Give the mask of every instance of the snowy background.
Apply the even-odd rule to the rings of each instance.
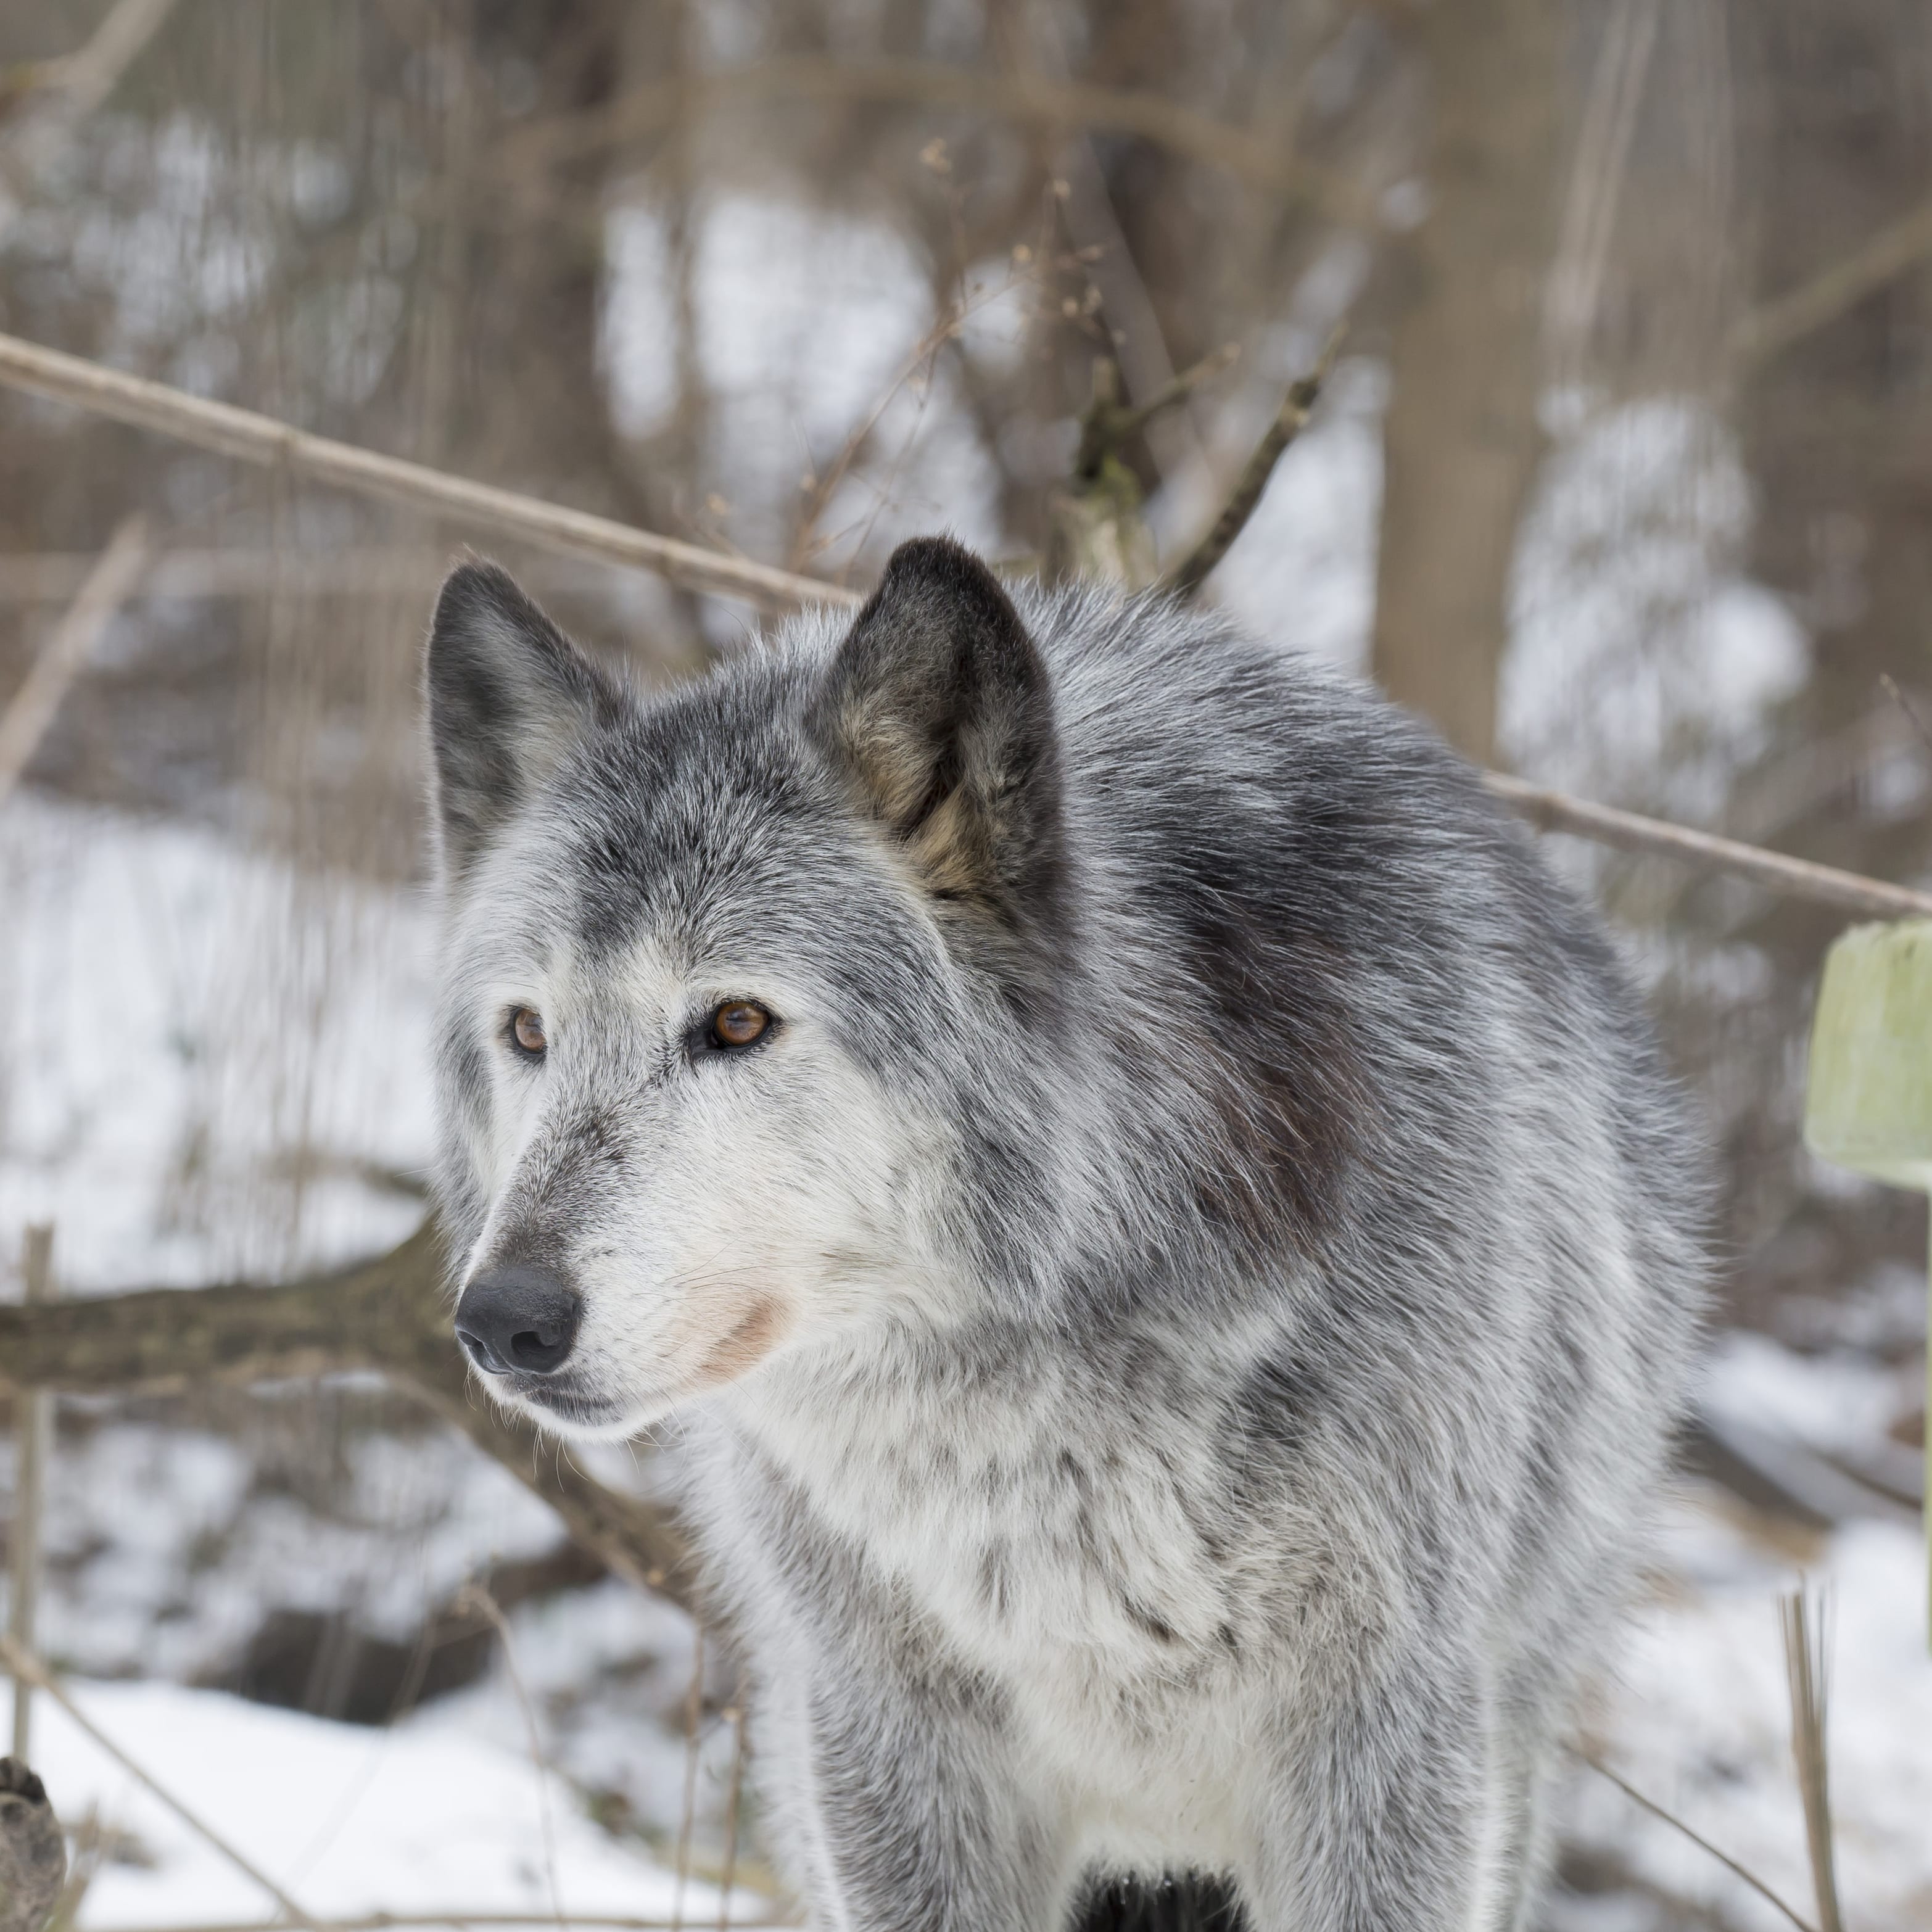
[[[164,1680],[87,1691],[88,1712],[320,1913],[549,1905],[542,1828],[580,1910],[668,1911],[660,1857],[680,1831],[687,1772],[680,1726],[694,1637],[682,1616],[610,1580],[512,1612],[514,1667],[538,1716],[540,1778],[511,1664],[375,1732],[238,1702],[219,1685],[270,1616],[302,1613],[398,1648],[472,1575],[554,1550],[556,1526],[520,1484],[445,1432],[428,1427],[352,1436],[325,1508],[257,1441],[71,1402],[52,1479],[48,1647],[83,1678]],[[10,1070],[0,1166],[0,1226],[53,1220],[68,1293],[298,1270],[376,1251],[414,1226],[427,1151],[428,910],[418,889],[289,870],[218,832],[26,794],[0,818],[4,980],[35,1021],[35,1050]],[[1848,1484],[1862,1517],[1835,1531],[1781,1523],[1688,1480],[1671,1503],[1648,1600],[1591,1723],[1595,1747],[1631,1780],[1809,1912],[1775,1600],[1804,1580],[1829,1592],[1834,1660],[1832,1765],[1846,1910],[1859,1928],[1910,1927],[1932,1908],[1932,1661],[1926,1643],[1924,1550],[1908,1508]],[[1508,717],[1527,771],[1610,793],[1675,732],[1698,734],[1708,785],[1804,668],[1804,634],[1775,598],[1738,574],[1695,574],[1700,544],[1630,560],[1585,541],[1604,499],[1631,488],[1708,494],[1730,540],[1748,509],[1735,469],[1685,411],[1648,410],[1602,428],[1553,469],[1522,560],[1522,614],[1508,662]],[[1228,599],[1265,634],[1360,666],[1376,509],[1376,370],[1352,364],[1322,421],[1285,461],[1229,572]],[[1891,1434],[1923,1400],[1910,1344],[1923,1284],[1900,1271],[1866,1294],[1865,1347],[1801,1354],[1762,1334],[1722,1336],[1709,1364],[1708,1408],[1824,1454],[1912,1462]],[[262,1902],[56,1714],[46,1713],[44,1766],[67,1809],[99,1818],[109,1850],[80,1922],[124,1928],[248,1917]],[[1644,1888],[1718,1906],[1740,1927],[1778,1922],[1748,1888],[1586,1772],[1569,1792],[1570,1838],[1618,1875],[1609,1910],[1570,1894],[1562,1924],[1621,1928]],[[1546,692],[1632,621],[1604,580],[1669,596],[1682,625],[1654,666],[1622,666],[1616,703],[1587,746],[1551,734]],[[254,1072],[268,1060],[295,986],[312,1044],[277,1106],[264,1107]],[[702,1856],[715,1862],[731,1740],[716,1726],[700,1751]],[[292,1390],[260,1400],[302,1408],[324,1397]]]
[[[918,123],[896,164],[830,172],[833,129],[783,123],[628,158],[556,208],[501,193],[455,244],[422,184],[482,165],[460,116],[461,61],[434,45],[389,72],[364,50],[257,48],[191,7],[158,43],[152,88],[98,116],[0,218],[0,327],[750,555],[861,584],[898,536],[945,526],[1018,568],[1036,555],[1043,493],[1066,471],[1092,344],[1080,277],[1024,196],[1009,223],[969,223],[969,177],[1004,191],[1020,164]],[[290,1277],[391,1246],[424,1213],[430,918],[420,871],[415,657],[435,577],[462,538],[0,399],[0,705],[46,634],[60,600],[19,590],[36,568],[98,548],[101,478],[129,479],[174,559],[115,622],[20,788],[0,798],[0,965],[14,1050],[0,1058],[0,1267],[29,1222],[52,1222],[64,1294]],[[317,1917],[422,1912],[758,1923],[789,1912],[763,1864],[735,1672],[724,1644],[583,1559],[521,1484],[370,1378],[59,1404],[40,1633],[86,1716]],[[1925,1403],[1923,1208],[1809,1160],[1796,1136],[1811,976],[1832,927],[1796,926],[1756,893],[1552,839],[1550,860],[1606,908],[1724,1151],[1738,1275],[1629,1638],[1586,1714],[1586,1745],[1811,1918],[1777,1601],[1807,1583],[1828,1606],[1832,1791],[1847,1925],[1881,1932],[1932,1924],[1932,1672],[1916,1472]],[[1932,746],[1844,670],[1847,637],[1884,586],[1870,531],[1823,516],[1802,570],[1766,565],[1789,518],[1758,422],[1690,362],[1631,354],[1554,380],[1506,599],[1497,755],[1526,778],[1774,843],[1810,826],[1817,854],[1925,880]],[[1270,280],[1217,293],[1211,322],[1242,353],[1164,434],[1148,516],[1168,556],[1186,545],[1339,314],[1356,316],[1348,350],[1210,593],[1274,644],[1368,674],[1391,369],[1370,244],[1328,232],[1264,248]],[[32,1753],[76,1838],[81,1927],[126,1931],[267,1919],[274,1906],[43,1696]],[[1709,1856],[1581,1766],[1566,1781],[1552,1932],[1743,1931],[1784,1922]],[[616,572],[512,555],[587,642],[652,682],[753,644],[745,610]],[[481,290],[550,272],[516,252],[541,227],[580,278],[577,338],[504,337]],[[1312,65],[1310,98],[1409,110],[1360,34]],[[744,58],[758,8],[704,9],[698,61]],[[1256,234],[1190,176],[1174,224]],[[536,48],[494,70],[506,112],[548,70]],[[209,555],[245,562],[253,590],[195,589]],[[464,1608],[478,1582],[503,1606],[507,1643]],[[1396,212],[1426,195],[1391,164],[1381,172]],[[1064,322],[1072,373],[1040,346]]]

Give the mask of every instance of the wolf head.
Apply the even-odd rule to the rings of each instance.
[[[952,543],[927,539],[898,550],[876,592],[842,637],[824,625],[656,703],[636,698],[576,650],[498,568],[466,563],[444,585],[429,642],[427,677],[438,869],[445,919],[438,1024],[441,1198],[459,1264],[458,1335],[497,1394],[572,1433],[620,1436],[788,1354],[846,1346],[872,1322],[952,1319],[994,1278],[1019,1282],[1050,1238],[1052,1109],[1034,1067],[1062,1005],[1069,909],[1059,759],[1047,668],[1013,606],[986,567]]]

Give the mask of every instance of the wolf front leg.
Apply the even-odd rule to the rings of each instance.
[[[1047,1804],[1029,1800],[1015,1774],[1004,1714],[987,1694],[958,1676],[910,1681],[853,1668],[827,1669],[821,1655],[812,1669],[770,1684],[762,1700],[762,1755],[775,1771],[776,1823],[802,1886],[812,1932],[1062,1932],[1074,1879]]]
[[[1255,1864],[1241,1878],[1258,1932],[1502,1932],[1514,1922],[1522,1819],[1512,1819],[1500,1779],[1490,1794],[1490,1718],[1479,1674],[1425,1650],[1400,1659],[1365,1658],[1310,1669],[1293,1708],[1285,1713],[1270,1753],[1274,1775],[1255,1820]]]

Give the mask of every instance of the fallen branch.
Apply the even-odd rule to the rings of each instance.
[[[0,804],[3,804],[29,764],[67,693],[112,621],[130,596],[149,556],[145,522],[137,514],[121,523],[52,634],[36,656],[23,681],[0,716]]]
[[[238,1283],[189,1291],[166,1289],[0,1309],[0,1388],[86,1394],[169,1392],[210,1380],[249,1382],[358,1370],[379,1370],[434,1408],[552,1505],[574,1538],[618,1573],[688,1607],[692,1589],[688,1550],[666,1511],[608,1488],[578,1468],[554,1441],[503,1412],[475,1387],[450,1329],[438,1235],[428,1223],[394,1251],[356,1268],[274,1288]]]
[[[561,552],[650,570],[688,590],[741,599],[764,609],[787,609],[811,602],[857,604],[858,593],[560,506],[298,430],[266,416],[202,398],[6,335],[0,335],[0,384],[68,404],[238,460],[279,469],[362,494],[442,514]]]
[[[1219,517],[1192,553],[1166,577],[1161,587],[1174,595],[1191,596],[1220,563],[1253,514],[1278,461],[1307,422],[1333,364],[1344,331],[1339,323],[1330,334],[1314,368],[1292,385],[1280,411],[1254,451]]]
[[[775,608],[817,602],[856,608],[863,593],[776,569],[295,430],[270,418],[202,398],[0,334],[0,384],[62,400],[221,453],[287,468],[338,487],[461,518],[558,552],[655,572],[688,587]],[[1493,772],[1483,775],[1486,788],[1541,827],[1747,878],[1773,890],[1876,917],[1932,916],[1932,896],[1568,796]]]

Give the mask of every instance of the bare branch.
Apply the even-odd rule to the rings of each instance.
[[[82,49],[60,62],[53,84],[64,98],[64,112],[76,119],[91,115],[105,103],[119,82],[173,11],[177,0],[117,0]]]
[[[34,756],[70,686],[79,675],[104,633],[132,593],[149,556],[145,521],[137,514],[122,522],[51,637],[42,647],[0,718],[0,804],[4,804]]]
[[[440,1238],[431,1222],[389,1253],[351,1269],[274,1288],[240,1283],[189,1291],[165,1289],[0,1310],[0,1387],[93,1393],[172,1390],[210,1379],[246,1382],[362,1369],[382,1371],[434,1408],[555,1508],[573,1538],[626,1578],[687,1605],[692,1591],[688,1548],[666,1514],[655,1505],[609,1489],[583,1472],[529,1423],[505,1414],[475,1387],[448,1326]]]
[[[1874,233],[1860,248],[1799,286],[1742,316],[1730,332],[1726,346],[1735,371],[1745,378],[1797,341],[1835,320],[1877,290],[1932,256],[1932,199]]]
[[[651,570],[690,590],[741,599],[765,609],[785,609],[810,602],[857,604],[858,594],[564,507],[305,432],[258,413],[213,401],[8,336],[0,335],[0,384],[68,403],[244,461],[275,467],[338,488],[446,515],[559,551]]]
[[[1225,556],[1257,507],[1278,460],[1307,422],[1339,350],[1344,328],[1339,323],[1330,334],[1313,369],[1292,384],[1277,416],[1250,458],[1221,513],[1195,550],[1166,578],[1161,587],[1174,594],[1191,596]]]
[[[1034,74],[1000,75],[915,59],[882,59],[852,64],[803,56],[706,73],[688,74],[642,87],[599,109],[534,122],[505,143],[501,166],[506,178],[526,180],[532,169],[555,166],[626,143],[716,104],[785,101],[869,102],[951,109],[1058,131],[1132,133],[1184,158],[1216,167],[1243,182],[1351,226],[1372,226],[1376,218],[1370,196],[1344,179],[1263,138],[1196,113],[1157,94],[1046,79]]]
[[[1517,810],[1540,830],[1569,833],[1623,850],[1670,859],[1707,870],[1729,872],[1788,896],[1813,901],[1876,919],[1932,918],[1932,895],[1543,789],[1502,773],[1483,772],[1484,789]]]
[[[739,559],[295,430],[266,416],[206,400],[0,334],[0,384],[56,398],[245,460],[283,466],[333,485],[460,517],[562,553],[656,572],[688,587],[772,608],[819,602],[854,608],[863,593]],[[1750,878],[1768,889],[1875,917],[1932,916],[1932,896],[1544,790],[1500,773],[1483,774],[1486,788],[1541,826]]]

